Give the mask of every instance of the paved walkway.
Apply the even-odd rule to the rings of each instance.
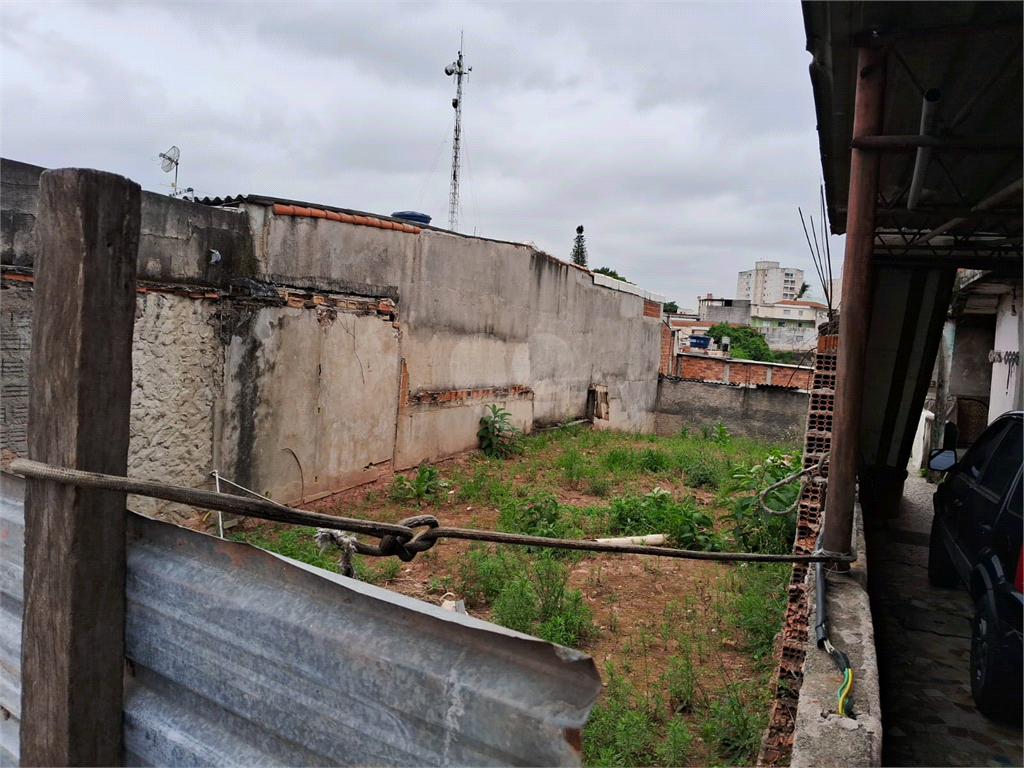
[[[1001,726],[986,719],[974,708],[969,680],[971,602],[964,589],[942,590],[928,585],[926,568],[934,486],[912,474],[907,480],[900,515],[867,530],[869,586],[878,653],[883,727],[883,764],[889,766],[1024,766],[1023,730]]]

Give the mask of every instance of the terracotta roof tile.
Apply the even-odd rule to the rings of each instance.
[[[342,212],[289,204],[275,203],[273,207],[274,214],[281,216],[297,216],[327,219],[352,224],[404,232],[412,234],[420,234],[420,227],[395,220],[383,219],[371,216],[355,215]]]

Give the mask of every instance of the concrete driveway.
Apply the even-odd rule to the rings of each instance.
[[[1024,766],[1023,729],[1003,727],[986,719],[974,707],[969,684],[970,626],[974,606],[964,590],[941,590],[928,585],[926,568],[934,486],[913,474],[907,480],[899,517],[873,525],[867,530],[869,587],[878,653],[883,729],[883,764],[889,766]]]

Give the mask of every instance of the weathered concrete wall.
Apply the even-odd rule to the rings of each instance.
[[[255,270],[251,240],[244,211],[211,207],[144,191],[142,201],[138,272],[138,280],[217,286],[225,285],[233,278],[252,275]],[[2,158],[0,162],[0,223],[0,264],[29,268],[33,265],[35,248],[34,235],[39,176],[46,169]]]
[[[732,435],[782,442],[796,442],[803,436],[807,416],[809,395],[805,392],[776,388],[755,388],[675,379],[663,377],[658,382],[655,429],[657,434],[667,436],[678,433],[683,427],[693,430],[715,426],[720,421]]]
[[[133,344],[133,384],[128,474],[134,478],[165,482],[192,487],[207,486],[210,473],[216,467],[213,437],[216,409],[224,374],[222,345],[217,337],[218,315],[216,302],[162,293],[139,293]],[[175,520],[192,512],[189,508],[150,498],[132,496],[128,504],[134,510]]]
[[[222,408],[224,422],[216,441],[222,446],[223,472],[243,485],[278,500],[306,500],[374,479],[389,468],[393,456],[400,370],[398,332],[389,320],[376,315],[345,313],[323,305],[314,309],[266,306],[235,309],[226,356]]]
[[[973,315],[960,318],[957,322],[955,344],[950,372],[949,391],[951,396],[962,396],[978,398],[987,402],[990,395],[992,366],[987,356],[993,348],[995,333],[995,317],[991,315]]]
[[[390,467],[404,468],[474,448],[479,419],[488,403],[504,405],[520,428],[584,416],[590,387],[607,386],[608,410],[598,427],[652,431],[660,346],[660,307],[651,295],[634,286],[602,287],[590,273],[524,246],[427,229],[404,231],[329,219],[324,211],[288,216],[266,201],[250,200],[222,209],[144,192],[139,260],[139,283],[161,293],[140,297],[136,363],[137,406],[144,415],[133,426],[131,472],[140,476],[197,486],[212,469],[278,499],[306,499],[376,478]],[[7,281],[32,277],[34,210],[40,168],[3,160],[3,259]],[[30,302],[21,302],[4,319],[4,385],[16,396],[24,380]],[[5,451],[19,439],[19,401],[14,397],[4,412]],[[309,289],[297,299],[289,290]]]
[[[216,303],[160,293],[138,293],[133,346],[133,374],[128,471],[132,477],[196,487],[208,482],[208,473],[215,468],[213,434],[216,404],[223,376],[223,355],[216,334]],[[31,348],[32,282],[5,278],[2,284],[2,389],[3,403],[2,442],[4,467],[16,456],[25,456],[28,395],[28,358]],[[180,522],[188,508],[154,499],[131,496],[129,503],[132,509],[149,514],[160,512],[161,516]]]
[[[425,228],[417,235],[306,216],[275,215],[270,207],[247,205],[261,275],[297,274],[364,285],[372,292],[397,287],[398,313],[403,332],[402,355],[406,362],[408,393],[494,388],[525,387],[534,393],[529,408],[520,401],[502,401],[522,428],[584,415],[588,390],[594,383],[609,386],[611,428],[651,431],[660,345],[660,319],[644,316],[644,297],[595,285],[591,274],[521,245],[464,237]],[[400,468],[476,445],[476,425],[487,401],[469,400],[439,409],[412,403],[403,411],[395,460]]]
[[[6,280],[0,286],[0,408],[2,412],[2,423],[0,427],[0,463],[5,469],[13,457],[26,455],[27,446],[28,394],[28,368],[31,345],[32,283]]]

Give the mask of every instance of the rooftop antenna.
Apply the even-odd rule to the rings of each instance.
[[[455,76],[457,84],[457,95],[452,101],[452,105],[455,110],[455,121],[453,145],[451,183],[449,206],[449,229],[455,231],[458,224],[459,196],[461,121],[462,109],[462,83],[463,77],[472,71],[472,67],[464,68],[463,52],[462,51],[464,37],[460,32],[460,47],[457,60],[444,68],[445,74],[449,76]]]
[[[161,162],[161,169],[165,172],[170,172],[173,168],[174,174],[174,180],[171,185],[172,189],[172,196],[174,196],[177,190],[177,181],[180,152],[178,146],[171,146],[167,151],[159,154]]]
[[[174,180],[171,185],[172,188],[171,197],[186,196],[195,191],[191,187],[179,191],[177,182],[180,152],[178,146],[172,146],[165,152],[159,154],[159,158],[161,162],[161,169],[165,172],[170,172],[173,168],[174,174]]]

